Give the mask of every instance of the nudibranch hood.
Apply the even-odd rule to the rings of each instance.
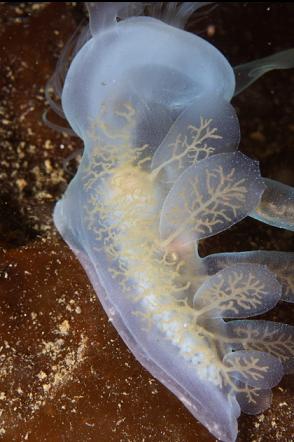
[[[214,47],[206,41],[198,36],[150,17],[132,17],[112,24],[93,35],[77,54],[71,65],[66,78],[62,95],[62,105],[67,118],[78,135],[85,139],[85,132],[89,126],[89,122],[96,118],[102,105],[106,99],[121,100],[127,101],[129,97],[137,96],[144,105],[158,105],[165,109],[172,122],[187,105],[199,95],[206,94],[220,95],[229,101],[233,95],[235,86],[235,79],[232,67],[221,53]]]

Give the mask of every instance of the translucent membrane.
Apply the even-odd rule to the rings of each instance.
[[[207,3],[197,2],[150,2],[88,3],[91,35],[85,27],[77,51],[72,40],[66,50],[74,55],[62,91],[62,109],[72,128],[85,141],[84,153],[77,173],[54,212],[55,224],[84,267],[109,318],[137,359],[184,403],[190,412],[221,441],[234,442],[237,436],[237,419],[241,411],[258,414],[271,404],[271,388],[293,369],[293,327],[266,321],[241,319],[258,315],[272,309],[280,299],[293,302],[293,253],[253,252],[212,255],[202,259],[194,252],[195,242],[223,231],[250,214],[266,222],[292,230],[292,190],[261,178],[257,162],[236,151],[239,140],[239,126],[235,111],[229,103],[235,88],[234,72],[225,58],[207,42],[174,26],[182,27],[192,12]],[[291,51],[286,52],[236,68],[238,93],[266,71],[275,67],[289,67]],[[64,71],[64,52],[53,84],[60,93]],[[48,96],[51,106],[62,116],[61,110]],[[140,16],[145,10],[157,18]]]

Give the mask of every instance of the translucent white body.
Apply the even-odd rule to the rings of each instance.
[[[270,323],[244,321],[237,324],[237,319],[257,315],[274,307],[283,293],[275,274],[265,266],[265,256],[238,260],[237,254],[223,265],[218,257],[202,260],[194,252],[198,240],[223,231],[255,210],[259,203],[265,187],[256,162],[235,151],[239,140],[239,124],[235,113],[229,102],[235,90],[234,72],[227,61],[215,48],[202,39],[154,18],[146,17],[127,17],[127,3],[102,4],[100,16],[97,4],[90,4],[92,38],[82,47],[73,60],[66,78],[62,95],[63,110],[73,129],[84,140],[85,150],[78,172],[55,209],[54,220],[59,231],[83,264],[100,300],[113,324],[137,359],[184,403],[189,410],[221,441],[235,441],[237,433],[237,419],[241,410],[254,413],[264,410],[270,405],[271,388],[279,382],[286,366],[288,371],[294,354],[293,328],[286,326],[278,328]],[[265,330],[275,327],[271,346],[264,338]],[[290,342],[282,351],[275,341],[281,340],[281,332]],[[171,18],[182,20],[185,9],[175,11]],[[118,23],[115,19],[119,10],[124,19]],[[252,341],[251,330],[255,330],[256,340]]]

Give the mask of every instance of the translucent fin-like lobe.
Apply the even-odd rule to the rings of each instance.
[[[242,382],[238,382],[238,390],[236,393],[236,398],[243,413],[250,415],[255,415],[263,412],[270,407],[272,400],[273,395],[271,389],[258,389],[249,385],[243,384]]]
[[[290,186],[281,183],[277,181],[265,178],[266,189],[258,206],[250,214],[250,216],[265,223],[276,227],[294,231],[294,188]]]
[[[161,237],[167,245],[175,240],[179,240],[188,243],[199,239],[208,237],[224,230],[244,218],[258,203],[264,189],[257,162],[253,161],[239,152],[234,152],[215,155],[195,165],[188,167],[173,185],[163,204],[160,221],[160,231]]]
[[[225,356],[223,361],[231,377],[251,386],[260,389],[268,389],[274,387],[281,381],[283,374],[283,367],[280,361],[276,358],[266,353],[258,351],[237,351],[228,354]]]
[[[274,276],[266,267],[250,264],[235,264],[220,271],[206,280],[197,291],[195,295],[193,304],[195,309],[210,317],[221,318],[237,318],[255,316],[263,313],[273,308],[279,300],[281,295],[281,289],[280,285]]]
[[[266,265],[269,269],[277,278],[282,287],[282,295],[281,300],[293,303],[294,301],[294,252],[262,251],[245,251],[247,252],[231,253],[222,253],[210,255],[202,259],[202,263],[204,264],[208,274],[213,274],[224,268],[233,264],[242,263],[254,263],[264,265]]]
[[[220,96],[206,95],[204,94],[197,97],[190,106],[183,111],[176,120],[159,146],[153,157],[152,164],[153,174],[157,175],[164,172],[165,178],[169,183],[173,183],[178,177],[188,166],[197,164],[201,160],[205,159],[214,154],[225,152],[233,151],[237,148],[240,138],[240,133],[238,119],[235,111],[231,104]]]
[[[226,326],[227,335],[231,340],[232,348],[236,350],[255,350],[268,353],[277,358],[282,362],[286,373],[291,372],[294,360],[294,326],[286,324],[263,320],[235,320],[227,323]]]

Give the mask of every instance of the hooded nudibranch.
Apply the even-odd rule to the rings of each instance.
[[[223,55],[207,41],[182,29],[190,14],[207,3],[87,3],[91,20],[67,73],[62,92],[62,109],[72,128],[84,143],[84,153],[77,173],[54,210],[54,220],[57,228],[83,265],[103,306],[116,329],[139,362],[178,397],[188,409],[214,436],[223,441],[236,441],[237,421],[241,411],[255,415],[271,405],[271,388],[278,384],[284,374],[294,370],[294,326],[269,321],[244,319],[269,311],[282,299],[290,302],[294,301],[293,253],[249,252],[211,255],[202,259],[197,253],[197,242],[228,228],[248,215],[285,228],[294,228],[289,214],[293,205],[293,189],[284,187],[284,195],[278,183],[272,182],[273,190],[268,196],[283,194],[288,205],[282,220],[280,210],[266,218],[261,202],[267,183],[260,175],[257,162],[236,151],[239,140],[239,126],[236,114],[230,102],[235,90],[242,90],[264,72],[274,67],[282,67],[281,57],[261,60],[233,69]],[[147,9],[150,16],[143,16]]]

